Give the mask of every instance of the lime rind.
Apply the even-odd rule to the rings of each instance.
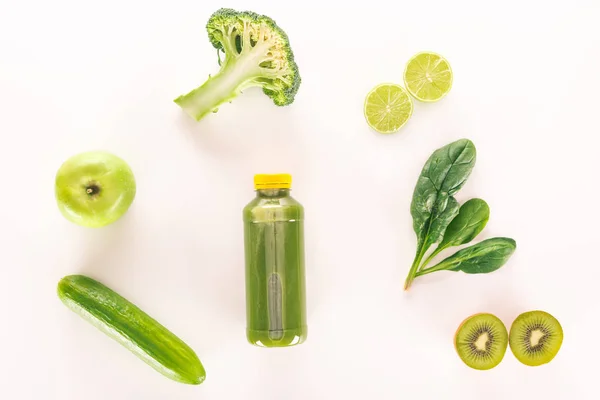
[[[404,81],[407,91],[416,99],[422,102],[437,102],[446,96],[451,90],[453,83],[453,71],[448,61],[438,53],[426,51],[415,54],[406,64],[404,74]]]
[[[413,112],[413,102],[411,97],[406,89],[399,85],[394,83],[382,83],[370,90],[365,99],[364,106],[364,115],[367,122],[370,127],[377,132],[383,134],[390,134],[398,132],[408,121],[411,117]]]

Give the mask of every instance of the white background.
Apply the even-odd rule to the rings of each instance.
[[[8,1],[0,4],[0,163],[2,194],[0,201],[1,329],[0,398],[81,400],[280,399],[586,399],[597,398],[598,324],[598,128],[600,81],[600,4],[596,1],[456,1],[366,2],[357,7],[324,2],[243,1]],[[302,347],[268,350],[246,344],[241,208],[253,198],[252,177],[258,172],[288,172],[294,175],[294,196],[305,205],[309,339]],[[431,151],[463,136],[473,140],[479,153],[474,173],[458,196],[460,202],[477,195],[491,204],[491,219],[480,239],[497,235],[514,237],[519,247],[509,263],[495,274],[474,276],[445,272],[418,279],[407,294],[401,289],[416,248],[409,206],[417,175]],[[206,37],[205,22],[222,5],[271,15],[288,33],[304,80],[294,105],[278,109],[258,90],[251,90],[200,123],[193,122],[171,100],[197,86],[218,69],[216,55]],[[56,296],[56,283],[64,274],[86,273],[119,291],[183,338],[196,350],[207,370],[207,381],[196,387],[170,382],[65,308]],[[78,152],[103,148],[123,157],[135,171],[139,191],[131,209],[118,223],[96,231],[75,226],[60,216],[54,198],[54,175],[62,162]],[[566,331],[564,345],[552,364],[536,368],[524,367],[508,352],[499,367],[485,373],[467,368],[458,358],[451,343],[455,329],[466,316],[483,311],[497,314],[509,327],[519,312],[543,308],[558,318]],[[369,130],[361,113],[366,92],[383,81],[401,82],[404,63],[422,49],[440,52],[452,63],[455,79],[451,94],[438,104],[416,104],[413,118],[397,135],[383,136]]]

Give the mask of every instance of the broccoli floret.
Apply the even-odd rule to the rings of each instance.
[[[211,112],[217,112],[220,105],[230,102],[249,87],[261,87],[264,93],[272,99],[276,106],[285,106],[293,103],[301,81],[297,65],[287,35],[271,18],[248,11],[239,12],[228,8],[222,8],[215,12],[209,19],[206,26],[209,40],[216,49],[219,57],[220,69],[217,74],[210,76],[203,85],[174,100],[185,112],[198,121]],[[221,61],[221,53],[225,58]]]

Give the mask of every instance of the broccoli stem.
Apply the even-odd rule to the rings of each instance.
[[[179,97],[173,101],[180,106],[185,112],[197,121],[201,120],[203,117],[212,112],[217,112],[218,108],[223,104],[231,101],[240,94],[242,89],[248,87],[249,76],[248,72],[240,68],[235,68],[236,64],[224,64],[222,68],[217,74],[212,76],[199,87]]]

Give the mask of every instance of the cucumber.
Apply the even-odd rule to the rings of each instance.
[[[179,338],[135,305],[117,293],[101,283],[89,277],[81,275],[71,275],[63,278],[59,281],[57,290],[59,298],[67,307],[128,349],[140,359],[165,376],[177,382],[193,385],[200,385],[205,379],[205,369],[194,351]]]

